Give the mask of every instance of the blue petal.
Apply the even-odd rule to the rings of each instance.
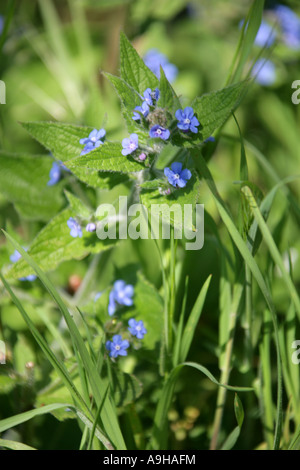
[[[184,110],[184,114],[186,119],[187,118],[191,120],[194,114],[194,111],[192,107],[186,107]]]
[[[192,176],[192,174],[190,170],[188,169],[184,169],[180,174],[180,178],[185,180],[189,180]]]
[[[176,174],[180,174],[182,170],[182,163],[180,162],[173,162],[171,165],[171,167],[174,173]]]
[[[186,180],[185,180],[181,178],[180,178],[178,179],[177,180],[177,186],[181,188],[185,187],[186,185]]]

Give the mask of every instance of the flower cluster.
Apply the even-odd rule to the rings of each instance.
[[[272,10],[267,11],[268,15],[274,17],[274,24],[272,25],[263,19],[255,39],[255,44],[260,47],[270,48],[278,38],[289,48],[295,50],[300,50],[300,17],[290,8],[288,6],[277,4]],[[276,68],[274,63],[268,59],[260,58],[253,66],[251,73],[256,82],[264,86],[269,86],[275,83],[276,79]],[[278,28],[274,27],[278,24]]]
[[[122,335],[117,334],[113,336],[111,341],[106,341],[106,348],[111,358],[115,358],[119,356],[127,356],[127,350],[130,346],[130,341],[126,339],[123,339]],[[137,321],[132,317],[128,322],[128,330],[131,335],[136,337],[137,339],[142,340],[147,332],[147,331],[142,320]]]
[[[74,238],[78,238],[76,237],[82,238],[83,234],[81,224],[75,218],[71,217],[67,220],[67,224],[70,230],[70,235]],[[97,227],[96,223],[94,222],[89,222],[86,226],[86,231],[90,233],[96,231]]]
[[[288,6],[280,5],[276,5],[274,10],[277,19],[281,28],[283,42],[289,47],[296,50],[300,49],[300,19],[296,13],[291,10]]]
[[[101,130],[93,129],[95,130],[91,131],[88,137],[80,139],[80,141],[79,141],[81,145],[84,145],[84,149],[82,150],[81,155],[84,155],[97,148],[104,143],[101,139],[106,135],[106,131],[103,129],[99,129]]]
[[[132,119],[135,120],[140,120],[141,116],[145,118],[147,117],[150,111],[150,107],[155,105],[153,104],[158,101],[160,94],[159,90],[157,87],[154,92],[149,88],[147,88],[144,92],[142,97],[143,101],[141,106],[136,106],[134,110],[134,113]]]
[[[106,341],[106,348],[111,358],[115,358],[119,356],[127,356],[127,350],[130,345],[130,338],[137,338],[138,340],[142,340],[147,332],[147,331],[142,320],[137,321],[133,317],[128,321],[128,325],[125,338],[119,333],[114,335],[111,341]],[[133,305],[134,287],[130,284],[126,284],[124,280],[116,280],[109,295],[108,313],[110,317],[115,314],[119,307],[124,306],[128,307]],[[97,298],[98,298],[102,295],[100,294]]]
[[[143,100],[142,105],[134,107],[132,119],[135,121],[142,121],[149,124],[149,136],[155,139],[159,139],[166,141],[170,138],[171,133],[167,126],[167,122],[172,120],[172,116],[165,110],[156,106],[160,96],[160,92],[158,88],[153,91],[148,87],[141,96]],[[194,134],[198,133],[199,122],[192,107],[187,107],[184,109],[179,109],[174,113],[177,120],[177,127],[182,133],[186,134],[190,132]],[[122,154],[125,156],[132,154],[139,148],[139,139],[137,134],[133,133],[128,138],[124,138],[122,142]],[[187,181],[191,176],[189,170],[184,171],[182,178],[177,177],[177,172],[172,176],[169,169],[166,168],[165,173],[173,187],[181,188],[185,186]],[[141,147],[141,152],[138,158],[141,161],[145,161],[147,157],[148,148]],[[166,173],[169,170],[168,176]]]

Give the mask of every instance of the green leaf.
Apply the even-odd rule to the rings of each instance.
[[[71,160],[80,156],[83,146],[79,143],[79,139],[87,137],[94,128],[88,127],[81,127],[70,124],[51,122],[27,122],[21,124],[37,141],[51,152],[56,159],[65,163],[67,160]],[[109,173],[105,173],[101,174],[96,170],[78,167],[72,168],[72,172],[76,177],[90,186],[103,189],[111,189],[112,186],[127,181],[127,177],[119,175],[115,176]],[[65,165],[69,168],[68,164]]]
[[[246,92],[248,81],[243,81],[220,90],[205,94],[195,99],[191,105],[195,112],[202,127],[199,132],[200,132],[203,140],[205,140],[212,135],[214,131],[221,127],[231,115],[234,110],[238,107]]]
[[[35,448],[31,447],[19,442],[15,441],[8,440],[4,439],[0,439],[0,447],[3,447],[12,450],[20,450],[25,451],[23,450],[28,450],[33,451],[31,450],[36,450]]]
[[[211,278],[211,274],[205,282],[202,287],[194,305],[187,321],[186,325],[184,329],[181,343],[180,358],[180,363],[186,360],[196,329],[199,320],[202,312],[207,293],[210,284]]]
[[[89,354],[84,341],[68,309],[63,302],[59,294],[50,280],[24,249],[9,235],[5,233],[6,236],[20,253],[28,264],[32,267],[42,283],[58,306],[67,324],[73,343],[77,350],[83,366],[85,368],[91,389],[97,406],[102,406],[103,393],[105,388],[93,359]],[[117,449],[121,450],[126,448],[125,444],[114,408],[109,396],[103,405],[102,411],[100,415],[104,428],[112,442],[114,442]],[[26,316],[19,301],[15,297],[13,293],[0,273],[1,278],[14,301],[20,310]],[[35,336],[42,345],[40,337],[34,326],[31,326],[30,319],[26,317],[30,325],[31,332],[35,331]],[[78,397],[84,405],[84,410],[87,406],[84,401],[78,393]],[[44,350],[50,358],[51,353],[48,347]],[[67,374],[65,373],[60,375],[66,380]],[[74,387],[72,383],[72,392],[75,393]],[[92,413],[87,409],[89,415]],[[54,363],[57,365],[57,361]]]
[[[111,375],[112,380],[111,387],[114,392],[114,401],[117,407],[122,407],[127,405],[137,400],[137,398],[141,395],[142,391],[142,386],[135,376],[123,372],[112,368]]]
[[[193,362],[185,362],[173,368],[163,386],[155,413],[153,430],[150,444],[150,448],[155,449],[165,449],[167,435],[166,428],[167,416],[173,395],[178,376],[183,367],[187,366],[194,368],[203,374],[216,385],[223,388],[234,391],[247,392],[254,391],[254,389],[250,387],[236,387],[226,384],[222,384],[218,382],[208,369],[201,365]]]
[[[123,407],[135,401],[142,394],[142,387],[140,382],[134,376],[112,368],[111,376],[112,380],[110,384],[111,389],[113,392],[114,401],[117,407]],[[70,393],[54,371],[51,375],[51,382],[46,388],[38,394],[35,405],[38,407],[60,402],[64,402],[68,403],[72,401]],[[76,414],[70,408],[54,410],[52,413],[58,420],[62,421],[68,419],[75,418]],[[82,389],[78,372],[78,365],[70,363],[68,370],[69,373],[72,378],[74,384],[82,394]],[[102,380],[109,385],[109,379],[103,378]]]
[[[12,377],[9,375],[5,375],[1,373],[0,376],[0,395],[8,395],[14,388],[18,383],[18,379],[16,377]]]
[[[76,216],[80,217],[80,219],[88,220],[91,216],[93,214],[93,210],[89,207],[86,206],[82,201],[82,200],[77,197],[73,194],[68,191],[65,191],[65,194],[69,202],[70,206],[70,208]]]
[[[277,401],[276,424],[274,443],[274,449],[278,449],[280,444],[280,440],[282,421],[282,388],[281,384],[282,380],[282,368],[278,334],[278,325],[276,312],[271,293],[266,283],[263,275],[248,247],[242,238],[237,229],[228,210],[218,192],[210,172],[201,154],[192,150],[190,154],[194,155],[194,161],[199,170],[206,182],[216,204],[219,213],[233,241],[243,258],[247,266],[250,270],[260,289],[271,312],[274,329],[277,358]]]
[[[70,230],[67,223],[70,217],[75,217],[78,215],[70,208],[66,208],[49,222],[47,226],[40,231],[34,240],[28,252],[32,258],[36,261],[43,270],[50,271],[56,268],[61,262],[73,259],[81,259],[91,253],[97,253],[109,249],[117,243],[117,240],[100,240],[95,233],[87,233],[83,227],[82,234],[82,238],[73,238],[70,234]],[[11,279],[18,279],[33,273],[32,269],[24,259],[20,259],[19,261],[6,270],[6,276]]]
[[[126,82],[134,89],[138,92],[142,94],[148,87],[154,89],[159,86],[159,82],[157,78],[150,69],[146,66],[144,62],[132,45],[124,33],[121,33],[120,42],[120,58],[121,78]]]
[[[140,163],[134,160],[134,159],[131,155],[125,156],[122,155],[122,147],[121,143],[113,142],[107,142],[102,145],[88,154],[76,158],[66,162],[67,167],[73,171],[73,169],[81,168],[91,170],[103,171],[107,172],[128,173],[137,172],[143,170],[144,166]]]
[[[284,263],[269,229],[260,211],[256,201],[253,195],[251,189],[247,186],[243,186],[242,191],[249,201],[249,205],[260,229],[265,242],[269,248],[270,252],[275,264],[277,265],[281,272],[283,280],[284,281],[292,299],[294,303],[298,318],[300,318],[300,299],[298,293],[294,284],[284,265]]]
[[[121,107],[122,113],[126,123],[128,131],[132,134],[134,132],[138,134],[146,134],[145,131],[141,132],[138,126],[136,121],[132,119],[134,108],[142,104],[142,97],[129,85],[123,79],[105,72],[105,77],[111,82],[119,97],[121,102]]]
[[[0,421],[0,433],[4,432],[7,430],[25,422],[34,418],[34,417],[46,414],[61,408],[73,407],[75,406],[71,404],[61,403],[56,403],[50,405],[42,406],[38,408],[16,415],[12,417],[7,418]]]
[[[160,71],[160,85],[159,83],[160,96],[158,102],[158,106],[162,108],[167,109],[173,116],[177,110],[181,109],[181,105],[180,101],[175,92],[172,86],[167,79],[163,69],[161,66]]]
[[[23,155],[11,154],[0,150],[0,193],[3,194],[8,201],[13,203],[20,215],[26,219],[48,221],[60,210],[63,204],[63,199],[61,189],[61,185],[47,186],[49,179],[49,174],[53,161],[48,155],[42,155],[34,157],[27,155]]]
[[[238,61],[236,69],[231,80],[233,82],[241,79],[243,69],[249,57],[258,32],[259,28],[261,24],[264,6],[265,1],[258,0],[254,0],[241,31],[241,38],[239,47],[237,51]]]
[[[229,435],[222,446],[221,450],[230,450],[233,448],[237,441],[240,434],[240,427],[238,426],[236,426],[232,432]]]
[[[236,394],[235,393],[234,404],[234,408],[235,414],[239,428],[241,428],[244,420],[244,411],[242,403],[238,395]]]
[[[244,419],[244,412],[241,400],[240,399],[237,394],[235,394],[234,403],[234,407],[235,415],[237,420],[238,426],[234,428],[234,429],[229,435],[226,439],[222,446],[221,450],[230,450],[233,448],[237,441],[240,435],[241,429]]]

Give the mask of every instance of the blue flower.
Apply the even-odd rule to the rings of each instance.
[[[141,113],[143,117],[147,117],[147,114],[148,116],[150,110],[149,106],[146,101],[144,101],[141,106],[136,106],[134,110],[134,114],[132,118],[134,120],[139,120],[141,119],[141,115],[138,113]]]
[[[277,36],[276,32],[273,27],[269,25],[266,21],[262,20],[261,24],[257,33],[255,40],[255,44],[260,47],[265,47],[269,48],[274,42]],[[244,20],[241,20],[239,26],[242,27],[244,23]],[[248,22],[244,30],[246,31],[248,27]]]
[[[10,256],[10,260],[12,263],[16,263],[22,256],[19,252],[20,251],[15,250],[13,254]],[[37,278],[36,275],[28,275],[27,277],[23,277],[18,280],[22,281],[33,281]],[[25,249],[24,247],[25,251],[27,251],[26,247]]]
[[[138,135],[134,133],[132,134],[131,134],[129,138],[124,138],[122,142],[123,149],[122,151],[122,155],[126,156],[126,155],[130,154],[135,151],[138,147]]]
[[[49,173],[49,178],[50,178],[47,184],[48,186],[52,186],[56,184],[60,179],[62,175],[62,170],[67,172],[71,172],[70,171],[61,161],[54,161],[52,165],[51,169]]]
[[[177,67],[169,62],[167,57],[156,49],[150,49],[145,55],[143,59],[148,68],[160,79],[160,66],[161,66],[165,74],[168,81],[172,83],[176,79],[178,72]]]
[[[275,8],[275,13],[277,17],[282,30],[283,35],[283,39],[286,45],[293,49],[300,49],[300,19],[297,14],[292,11],[289,7],[282,5],[277,5]]]
[[[80,139],[80,144],[85,145],[84,149],[82,150],[81,155],[84,155],[88,153],[103,144],[103,141],[100,139],[102,138],[106,135],[106,131],[103,129],[99,129],[101,130],[93,129],[95,130],[91,131],[88,137]]]
[[[75,238],[77,237],[81,238],[82,236],[82,230],[80,225],[74,218],[70,217],[67,222],[68,227],[72,230],[70,230],[70,235]]]
[[[92,222],[91,222],[87,224],[86,229],[87,232],[95,232],[97,227],[96,228],[96,224]]]
[[[273,27],[263,20],[257,33],[255,40],[255,44],[260,47],[265,47],[269,48],[275,42],[276,36],[276,32]]]
[[[138,321],[137,321],[133,318],[128,321],[129,327],[128,329],[131,334],[139,339],[143,339],[144,336],[147,332],[146,328],[145,328],[142,320]]]
[[[194,115],[194,109],[190,107],[186,107],[184,110],[178,109],[175,114],[176,119],[179,121],[177,125],[178,128],[186,132],[190,130],[191,132],[196,133],[198,132],[197,126],[201,125],[200,124],[198,120]]]
[[[61,170],[60,165],[58,162],[54,161],[51,169],[49,173],[49,178],[50,178],[47,184],[48,186],[52,186],[56,184],[60,179],[61,177]]]
[[[16,263],[22,256],[19,252],[20,251],[15,250],[13,254],[10,256],[10,260],[12,263]]]
[[[274,63],[272,61],[263,59],[259,59],[254,65],[252,69],[251,74],[254,78],[256,82],[264,86],[268,86],[273,84],[275,82],[276,78],[276,72]]]
[[[106,348],[109,352],[109,356],[113,358],[115,358],[119,356],[126,356],[127,354],[127,350],[129,346],[129,342],[127,340],[123,340],[121,335],[114,335],[112,339],[112,341],[107,341],[106,344]]]
[[[168,180],[168,181],[172,186],[182,188],[186,186],[187,182],[191,177],[192,175],[190,170],[186,169],[182,170],[182,163],[178,162],[174,162],[173,164],[172,162],[171,168],[166,168],[164,169],[164,173]]]
[[[134,293],[134,289],[132,285],[128,284],[128,285],[122,280],[117,280],[114,284],[113,288],[110,293],[109,298],[108,312],[111,317],[115,312],[119,306],[133,306],[133,301],[132,297]]]
[[[159,89],[157,88],[152,92],[151,88],[147,88],[143,94],[144,98],[144,100],[148,106],[152,106],[153,105],[153,101],[157,101],[159,99],[160,93]]]
[[[167,140],[170,136],[170,131],[167,129],[166,129],[159,125],[155,125],[150,129],[149,133],[150,137],[155,138],[160,138],[164,140]]]

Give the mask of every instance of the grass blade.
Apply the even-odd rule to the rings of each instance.
[[[88,376],[92,392],[98,408],[101,405],[103,394],[105,390],[105,385],[98,372],[95,364],[88,352],[83,339],[73,319],[54,286],[45,274],[22,247],[8,234],[4,232],[6,236],[20,253],[24,259],[34,270],[47,290],[59,307],[63,315],[70,332],[72,339],[75,343]],[[118,420],[109,397],[108,397],[104,404],[101,416],[103,426],[114,446],[119,450],[124,450],[126,447],[119,425]]]
[[[205,282],[201,289],[197,299],[194,305],[189,317],[183,333],[181,344],[180,353],[180,362],[184,362],[189,352],[190,347],[194,336],[195,330],[201,315],[211,279],[211,274]]]

